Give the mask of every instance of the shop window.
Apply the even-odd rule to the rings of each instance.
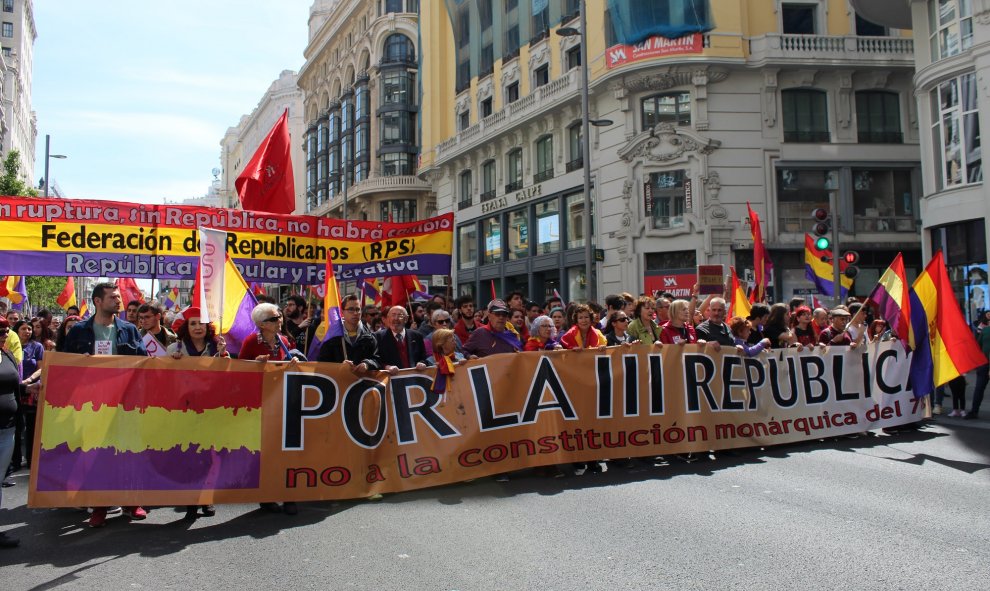
[[[513,211],[508,214],[507,232],[508,246],[508,260],[517,260],[524,259],[529,257],[529,209],[525,209]]]
[[[829,209],[829,197],[826,187],[829,176],[837,178],[838,170],[781,168],[777,170],[777,198],[778,226],[781,232],[794,233],[804,233],[812,231],[813,222],[811,214],[817,208]]]
[[[499,216],[495,216],[481,220],[481,234],[483,242],[482,264],[485,265],[502,262],[502,241],[501,222]]]
[[[478,232],[476,224],[461,226],[458,230],[458,269],[467,269],[476,267],[478,260]]]
[[[911,172],[907,169],[861,169],[853,168],[852,172],[853,184],[853,203],[855,227],[857,232],[916,232],[915,200],[911,186]]]
[[[585,235],[584,221],[585,217],[585,211],[584,196],[579,193],[566,197],[565,202],[565,210],[567,218],[567,249],[579,248],[583,248],[585,243],[584,239]],[[592,227],[594,212],[592,209]]]
[[[536,204],[537,254],[551,254],[560,251],[560,219],[559,204],[558,199],[554,199]]]

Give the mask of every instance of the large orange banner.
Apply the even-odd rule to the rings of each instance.
[[[769,445],[840,435],[917,421],[926,415],[926,405],[907,388],[909,357],[898,343],[887,343],[855,349],[789,350],[746,359],[733,351],[714,352],[694,345],[657,348],[642,345],[595,350],[499,355],[459,365],[446,394],[432,392],[433,369],[356,377],[345,366],[327,363],[268,363],[206,358],[148,358],[83,356],[55,353],[47,356],[29,500],[31,506],[173,505],[357,498],[445,484],[530,467],[586,461]]]

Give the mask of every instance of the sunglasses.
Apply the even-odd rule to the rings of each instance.
[[[629,318],[627,317],[619,317],[621,318],[616,318],[616,320],[614,321],[621,322],[629,322]]]
[[[451,319],[449,318],[446,318],[442,319],[438,319],[436,322],[440,324],[449,324],[451,323]]]
[[[282,319],[282,315],[277,315],[279,316],[275,316],[265,319],[264,322],[276,322]]]

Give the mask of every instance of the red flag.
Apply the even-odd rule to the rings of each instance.
[[[772,264],[766,251],[763,240],[759,217],[756,212],[752,210],[747,200],[747,205],[753,241],[754,271],[755,287],[750,296],[750,302],[764,302],[766,299],[766,288],[768,281],[768,277],[772,270]]]
[[[130,302],[135,300],[145,304],[145,299],[143,293],[137,285],[133,278],[117,278],[117,285],[121,293],[122,302],[125,307]]]
[[[268,135],[259,146],[256,152],[234,183],[244,209],[279,214],[291,214],[295,208],[295,192],[290,151],[291,143],[287,122],[288,111],[287,108]]]
[[[491,292],[492,300],[498,299],[497,293],[496,292],[495,281],[493,278],[491,281]]]
[[[62,309],[67,309],[68,307],[76,305],[76,298],[75,294],[74,277],[67,277],[65,286],[60,294],[57,296],[56,301]]]

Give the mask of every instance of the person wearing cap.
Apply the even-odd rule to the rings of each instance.
[[[201,323],[201,310],[197,307],[190,307],[183,311],[182,316],[184,321],[179,328],[176,340],[167,347],[167,355],[177,359],[187,356],[229,357],[224,339],[217,334],[213,323]]]
[[[853,345],[853,342],[846,328],[850,319],[851,315],[846,306],[840,305],[832,309],[829,313],[830,325],[819,334],[818,344],[832,346],[833,345],[846,346]]]
[[[499,299],[490,301],[487,308],[489,321],[487,325],[483,325],[473,332],[468,340],[464,345],[464,349],[468,354],[482,357],[500,353],[509,353],[521,351],[523,346],[513,328],[508,327],[509,310],[505,302]]]
[[[100,355],[126,355],[146,357],[147,351],[135,325],[118,317],[122,304],[121,294],[118,286],[111,282],[95,284],[91,296],[93,315],[89,318],[75,324],[66,336],[64,349],[66,353]],[[105,525],[108,511],[108,507],[95,507],[88,523],[90,527],[99,528]],[[135,506],[123,508],[123,514],[132,520],[145,520],[148,513],[141,507]]]

